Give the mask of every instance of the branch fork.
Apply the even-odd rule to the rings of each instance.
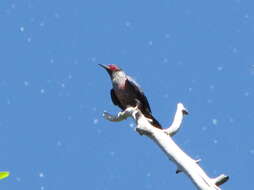
[[[161,149],[167,156],[170,160],[176,164],[177,168],[176,173],[180,173],[181,172],[185,173],[199,190],[221,190],[219,186],[226,182],[230,178],[223,174],[215,178],[209,178],[205,172],[199,165],[200,160],[194,160],[188,155],[173,141],[172,137],[180,130],[184,115],[188,114],[187,110],[182,103],[178,103],[176,112],[172,124],[166,129],[161,130],[152,126],[148,118],[143,115],[138,108],[138,106],[134,107],[128,107],[125,111],[120,112],[116,115],[112,115],[106,112],[103,113],[103,117],[108,120],[114,122],[118,122],[126,119],[131,116],[136,122],[136,130],[140,135],[145,135],[154,141]]]

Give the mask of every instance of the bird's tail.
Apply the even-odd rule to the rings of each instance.
[[[148,108],[144,108],[144,106],[142,109],[142,105],[141,105],[139,100],[138,99],[134,99],[136,100],[136,103],[140,110],[143,110],[141,111],[144,115],[144,116],[151,120],[151,124],[155,127],[161,129],[162,129],[162,127],[160,123],[154,118],[149,107],[149,110]]]
[[[147,115],[149,114],[144,115],[148,118],[152,120],[151,124],[155,127],[161,129],[162,129],[162,127],[160,123],[152,116],[152,114]]]

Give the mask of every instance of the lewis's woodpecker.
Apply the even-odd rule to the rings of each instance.
[[[160,124],[152,115],[151,109],[149,105],[148,101],[143,91],[137,83],[121,69],[118,66],[110,64],[111,65],[106,65],[98,64],[102,67],[107,71],[110,76],[112,83],[113,87],[111,90],[111,98],[113,103],[118,106],[123,110],[124,110],[129,106],[135,107],[137,104],[139,109],[146,117],[150,119],[152,125],[157,128],[162,129],[161,125]]]

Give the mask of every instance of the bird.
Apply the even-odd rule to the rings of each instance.
[[[132,107],[138,106],[139,109],[145,117],[149,120],[152,125],[153,126],[157,128],[162,129],[162,127],[160,123],[153,117],[151,109],[148,100],[140,86],[136,81],[129,76],[119,67],[117,65],[111,64],[107,65],[99,64],[97,64],[106,70],[109,75],[112,82],[113,87],[110,91],[111,99],[113,103],[113,104],[117,106],[123,110],[131,106]]]

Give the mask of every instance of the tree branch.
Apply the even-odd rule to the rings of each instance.
[[[182,103],[178,103],[177,106],[177,110],[174,117],[173,123],[166,129],[164,129],[164,132],[169,135],[172,136],[176,134],[179,130],[180,129],[183,118],[183,116],[188,114],[188,111],[187,110]]]
[[[125,110],[121,112],[119,112],[116,116],[109,113],[105,111],[104,110],[103,117],[106,119],[113,122],[117,122],[127,119],[127,118],[132,116],[133,112],[138,108],[136,107],[134,108],[130,107]]]
[[[198,164],[200,160],[194,160],[189,156],[175,143],[171,137],[179,131],[184,115],[188,113],[187,111],[181,103],[178,103],[176,113],[172,125],[167,129],[162,130],[157,128],[153,127],[147,118],[139,111],[137,107],[130,107],[125,110],[121,112],[116,116],[114,116],[108,113],[104,112],[103,117],[111,121],[120,121],[129,117],[131,117],[135,120],[137,125],[136,130],[140,134],[145,135],[154,141],[161,149],[167,156],[170,160],[176,164],[177,168],[176,173],[183,172],[189,177],[196,187],[200,190],[220,190],[219,186],[226,182],[230,178],[223,174],[215,178],[210,178]]]

